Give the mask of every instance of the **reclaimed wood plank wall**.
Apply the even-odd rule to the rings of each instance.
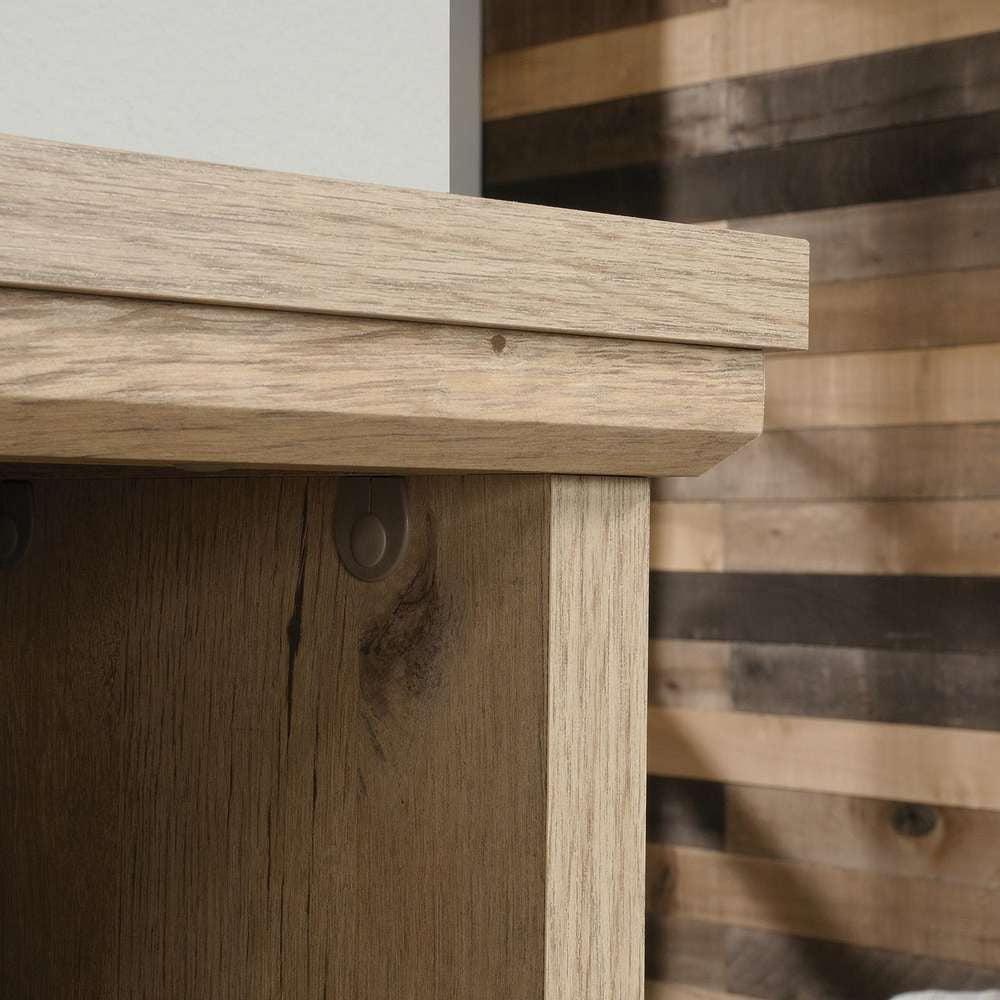
[[[651,609],[647,979],[655,999],[880,1000],[907,989],[1000,987],[1000,538],[1000,2],[984,0],[485,0],[484,191],[499,198],[809,237],[812,243],[811,351],[767,357],[767,429],[762,438],[700,479],[654,483]]]

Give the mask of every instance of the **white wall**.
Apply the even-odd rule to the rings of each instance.
[[[478,0],[3,0],[0,4],[0,132],[212,161],[446,191],[450,189],[451,139],[450,3],[467,4]],[[478,38],[468,40],[478,54]]]

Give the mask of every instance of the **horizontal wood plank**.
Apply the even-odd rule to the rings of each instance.
[[[938,197],[877,203],[742,219],[730,219],[729,228],[778,235],[796,236],[810,240],[812,246],[811,273],[813,283],[1000,266],[1000,188]]]
[[[653,495],[656,499],[692,500],[824,500],[918,498],[967,498],[1000,496],[1000,424],[957,424],[895,427],[768,432],[706,474],[696,479],[664,479],[654,482]]]
[[[715,781],[981,809],[1000,810],[1000,784],[996,780],[995,762],[1000,751],[1000,733],[741,713],[650,708],[648,762],[650,774]]]
[[[645,1000],[750,1000],[732,993],[725,993],[679,983],[659,983],[652,980],[647,980],[645,990]]]
[[[1000,989],[1000,969],[909,953],[853,946],[835,942],[733,927],[726,930],[727,975],[730,987],[767,1000],[796,1000],[800,998],[829,997],[839,1000],[885,1000],[898,994],[922,991],[931,985],[940,990],[961,991]]]
[[[696,986],[722,991],[726,988],[726,928],[716,923],[688,920],[649,910],[647,905],[646,920],[646,979]]]
[[[1000,566],[1000,499],[942,501],[732,502],[655,502],[652,517],[651,568],[655,570],[807,573],[972,575],[995,576]]]
[[[721,850],[726,844],[726,789],[720,783],[650,775],[647,782],[646,821],[646,842],[672,843]]]
[[[765,425],[768,429],[800,429],[804,428],[1000,422],[1000,342],[946,348],[812,355],[797,358],[790,355],[770,355],[766,364],[767,385]]]
[[[728,112],[732,146],[739,148],[784,144],[979,114],[1000,109],[1000,31],[982,35],[895,49],[866,56],[829,61],[798,68],[735,77],[728,81]],[[842,5],[838,22],[857,16],[859,7]],[[897,4],[897,21],[906,16]]]
[[[734,643],[728,647],[725,694],[733,708],[750,712],[1000,731],[1000,653],[966,653],[876,649],[772,643]],[[673,670],[661,667],[662,686],[685,671],[692,674],[705,655],[697,647],[692,651],[677,651]],[[699,703],[685,693],[663,703],[664,707],[697,707]],[[721,660],[727,644],[711,644],[715,656]],[[685,689],[697,691],[694,680]]]
[[[753,229],[752,216],[819,210],[855,204],[930,197],[992,188],[1000,185],[1000,148],[994,138],[1000,125],[1000,111],[982,115],[905,125],[778,146],[766,146],[663,163],[643,163],[486,186],[489,196],[533,204],[682,222],[740,217],[742,229]]]
[[[1000,341],[1000,268],[984,268],[817,284],[812,287],[810,298],[810,349],[818,353],[946,346]]]
[[[577,0],[546,0],[545,4],[530,0],[486,0],[483,6],[484,28],[484,52],[488,55],[501,51],[533,46],[570,37],[617,29],[654,20],[725,6],[728,0],[588,0],[582,3]]]
[[[936,0],[871,0],[832,5],[825,0],[732,0],[730,11],[730,72],[734,75],[756,74],[805,65],[829,62],[887,50],[899,49],[1000,30],[1000,8],[990,0],[951,0],[943,4]]]
[[[981,964],[995,963],[1000,945],[1000,890],[928,879],[879,874],[835,867],[751,858],[692,848],[649,845],[647,849],[647,876],[651,906],[688,919],[721,923],[843,942],[856,945],[924,954],[944,959]]]
[[[1000,812],[931,806],[782,789],[729,785],[725,794],[725,824],[726,850],[737,854],[820,864],[882,873],[943,879],[1000,889],[1000,862],[995,849],[1000,839]],[[660,810],[668,813],[672,804],[661,797]],[[687,845],[711,847],[711,843]]]
[[[561,471],[648,475],[657,471],[695,472],[756,434],[762,411],[762,361],[758,352],[454,327],[317,315],[0,289],[0,342],[6,362],[0,376],[0,456],[4,460],[174,464],[201,463],[296,468]],[[648,399],[664,401],[651,411]]]
[[[551,208],[528,208],[488,200],[351,183],[9,137],[0,137],[0,190],[5,226],[0,252],[0,285],[468,325],[744,346],[804,346],[806,337],[808,249],[805,244],[676,225],[570,214]]]
[[[603,101],[721,79],[727,75],[728,53],[728,22],[726,9],[708,10],[488,56],[483,64],[483,117],[484,121]]]
[[[989,653],[1000,651],[1000,618],[994,612],[1000,605],[1000,577],[817,574],[654,572],[651,576],[651,637],[658,639],[685,639],[845,646],[902,650]]]
[[[665,708],[687,708],[725,710],[733,708],[731,691],[730,670],[731,644],[726,642],[673,639],[652,639],[649,644],[649,704]]]

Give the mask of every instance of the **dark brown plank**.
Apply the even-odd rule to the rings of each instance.
[[[730,927],[726,933],[727,988],[732,992],[772,1000],[884,1000],[898,993],[930,989],[955,990],[984,990],[1000,988],[1000,970],[891,951],[861,948],[837,943]]]
[[[983,654],[934,653],[773,644],[734,644],[730,652],[731,696],[735,709],[753,712],[992,730],[1000,730],[1000,653]]]
[[[647,781],[647,841],[717,849],[722,849],[725,842],[725,789],[723,785],[713,782],[649,775]]]
[[[1000,426],[987,424],[940,426],[839,429],[805,431],[769,432],[700,477],[654,480],[653,495],[656,500],[711,500],[965,498],[1000,496]]]
[[[484,179],[487,186],[643,164],[670,164],[682,159],[819,139],[987,113],[1000,110],[1000,32],[774,73],[756,75],[484,123]]]
[[[726,109],[727,93],[725,80],[591,105],[580,106],[486,122],[483,131],[483,158],[484,182],[488,187],[508,182],[546,178],[583,170],[602,170],[636,163],[671,162],[687,157],[721,153],[729,149]]]
[[[650,617],[652,638],[708,639],[764,643],[785,643],[931,651],[1000,652],[1000,578],[796,574],[655,572],[651,574]]]
[[[782,71],[730,79],[728,90],[728,115],[734,149],[790,143],[986,113],[1000,109],[1000,33],[993,33]]]
[[[646,921],[646,979],[674,982],[724,991],[726,982],[726,929],[723,925],[669,917],[647,910]]]
[[[579,0],[485,0],[483,11],[484,27],[484,50],[487,55],[496,52],[532,46],[576,36],[617,29],[672,16],[677,16],[725,6],[728,0]]]
[[[987,114],[804,142],[773,148],[759,148],[680,161],[670,165],[647,163],[520,182],[486,185],[485,192],[489,197],[621,215],[689,222],[736,218],[746,221],[752,217],[896,200],[922,198],[993,188],[1000,184],[1000,111]]]

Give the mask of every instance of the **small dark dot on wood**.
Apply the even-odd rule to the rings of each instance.
[[[925,805],[909,803],[900,803],[895,806],[892,813],[891,822],[894,830],[900,835],[909,837],[918,838],[926,836],[934,830],[938,821],[937,811],[933,808]]]
[[[498,334],[491,338],[490,343],[493,350],[497,355],[502,354],[506,347],[507,342],[505,336]]]

